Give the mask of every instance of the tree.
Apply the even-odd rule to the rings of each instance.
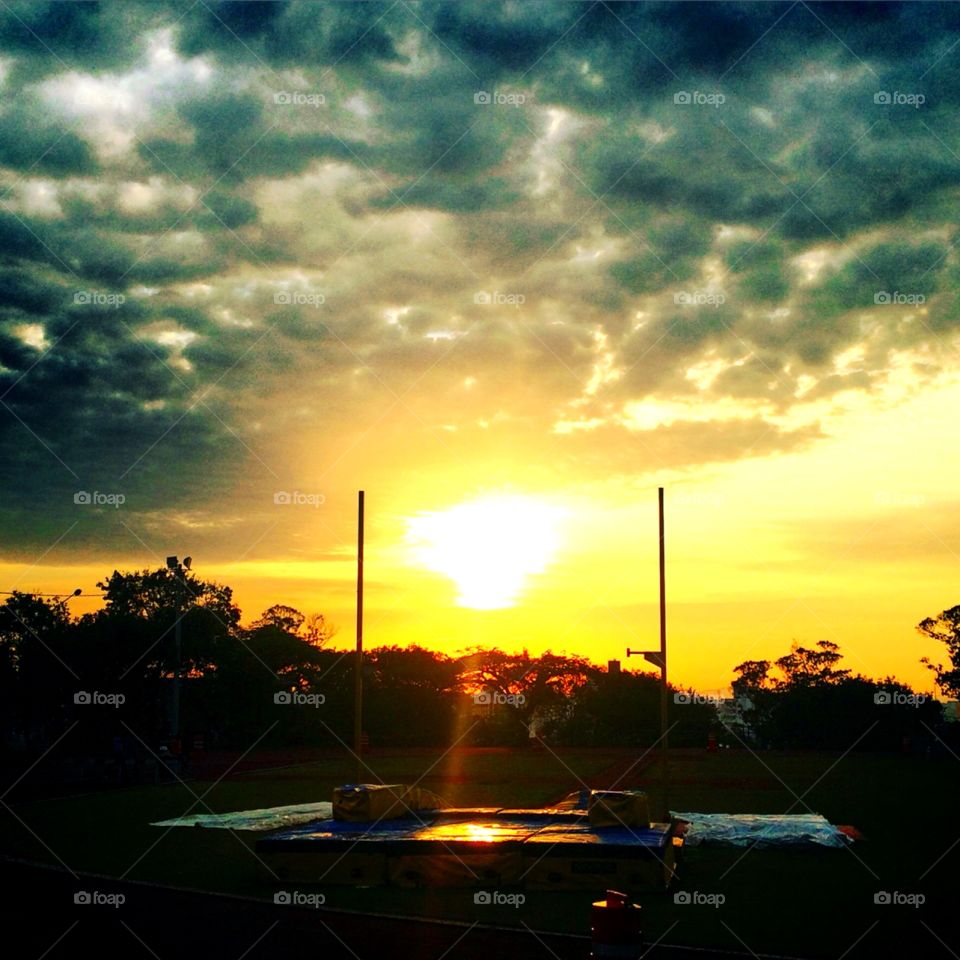
[[[784,679],[776,683],[787,688],[807,687],[840,682],[848,677],[850,673],[849,669],[833,670],[834,666],[842,659],[838,645],[830,641],[822,640],[817,642],[815,650],[802,647],[795,643],[791,646],[791,652],[776,661],[776,665],[784,675]]]
[[[770,666],[770,661],[764,660],[748,660],[734,667],[734,673],[738,675],[731,684],[733,692],[736,697],[745,697],[749,698],[756,695],[758,691],[770,689],[772,682],[769,676]]]
[[[940,664],[933,665],[926,656],[921,660],[935,675],[937,684],[943,693],[949,696],[960,697],[960,606],[954,606],[931,618],[926,618],[917,625],[917,630],[923,635],[945,644],[951,667],[946,669]]]
[[[904,737],[924,736],[939,721],[938,705],[890,677],[876,681],[837,667],[842,657],[839,646],[829,641],[819,641],[813,650],[793,643],[790,653],[774,661],[774,667],[780,675],[771,675],[770,661],[745,661],[734,668],[737,676],[732,685],[736,695],[750,702],[744,714],[749,726],[760,743],[767,747],[837,749],[899,748]]]

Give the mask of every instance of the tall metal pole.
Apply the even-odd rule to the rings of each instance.
[[[661,782],[666,818],[669,821],[669,793],[668,720],[667,653],[666,626],[665,557],[664,500],[664,487],[659,487],[658,492],[659,536],[659,577],[660,623],[661,684],[660,697],[661,755]]]
[[[357,602],[356,625],[355,684],[354,749],[357,762],[357,783],[363,782],[362,739],[362,677],[363,655],[363,573],[364,551],[364,490],[358,491],[358,539],[357,562]]]

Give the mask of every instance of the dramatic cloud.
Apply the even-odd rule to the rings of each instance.
[[[297,487],[335,493],[372,474],[387,484],[402,470],[558,485],[765,456],[818,444],[830,406],[848,396],[881,397],[893,371],[911,362],[918,383],[956,369],[958,207],[960,70],[952,48],[960,11],[946,5],[907,4],[201,3],[193,6],[134,3],[8,3],[0,16],[0,257],[0,451],[6,465],[0,524],[10,554],[34,556],[62,535],[75,547],[108,554],[172,523],[224,556],[243,543],[281,544],[301,520],[274,509],[274,493]],[[77,508],[75,493],[123,493],[124,505]]]

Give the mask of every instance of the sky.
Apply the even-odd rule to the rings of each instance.
[[[797,643],[839,642],[851,669],[931,688],[920,656],[944,656],[914,625],[960,601],[956,423],[960,385],[957,225],[960,220],[960,9],[954,5],[787,3],[139,3],[5,3],[0,11],[0,567],[2,589],[92,593],[110,571],[160,566],[167,555],[191,555],[198,575],[232,585],[248,622],[273,602],[325,613],[345,646],[353,641],[357,490],[366,490],[366,643],[419,644],[451,654],[477,644],[583,654],[599,662],[657,646],[657,486],[665,487],[670,674],[676,682],[721,692],[742,659],[776,659]],[[79,597],[72,610],[95,609],[96,597]]]

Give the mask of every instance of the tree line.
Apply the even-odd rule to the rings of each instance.
[[[28,759],[56,747],[61,754],[94,755],[120,750],[152,750],[165,739],[242,750],[253,744],[345,747],[352,741],[354,654],[333,646],[334,631],[321,614],[307,615],[285,605],[275,605],[245,626],[230,587],[201,579],[189,569],[160,569],[113,573],[99,584],[105,603],[97,612],[72,617],[65,599],[15,592],[0,605],[0,714],[4,753]],[[659,678],[651,673],[605,670],[583,657],[547,652],[538,656],[479,646],[454,657],[416,646],[373,648],[363,656],[364,728],[373,746],[522,745],[536,737],[559,745],[652,747],[659,739]],[[840,648],[823,640],[811,649],[798,646],[776,661],[745,661],[734,669],[733,689],[739,705],[732,716],[722,716],[714,700],[674,686],[669,689],[668,716],[670,745],[703,747],[711,733],[732,746],[898,749],[905,737],[935,736],[941,724],[940,705],[891,678],[871,680],[840,667]],[[921,633],[944,641],[952,666],[929,665],[943,693],[956,696],[960,673],[960,610],[959,606],[920,623]]]

